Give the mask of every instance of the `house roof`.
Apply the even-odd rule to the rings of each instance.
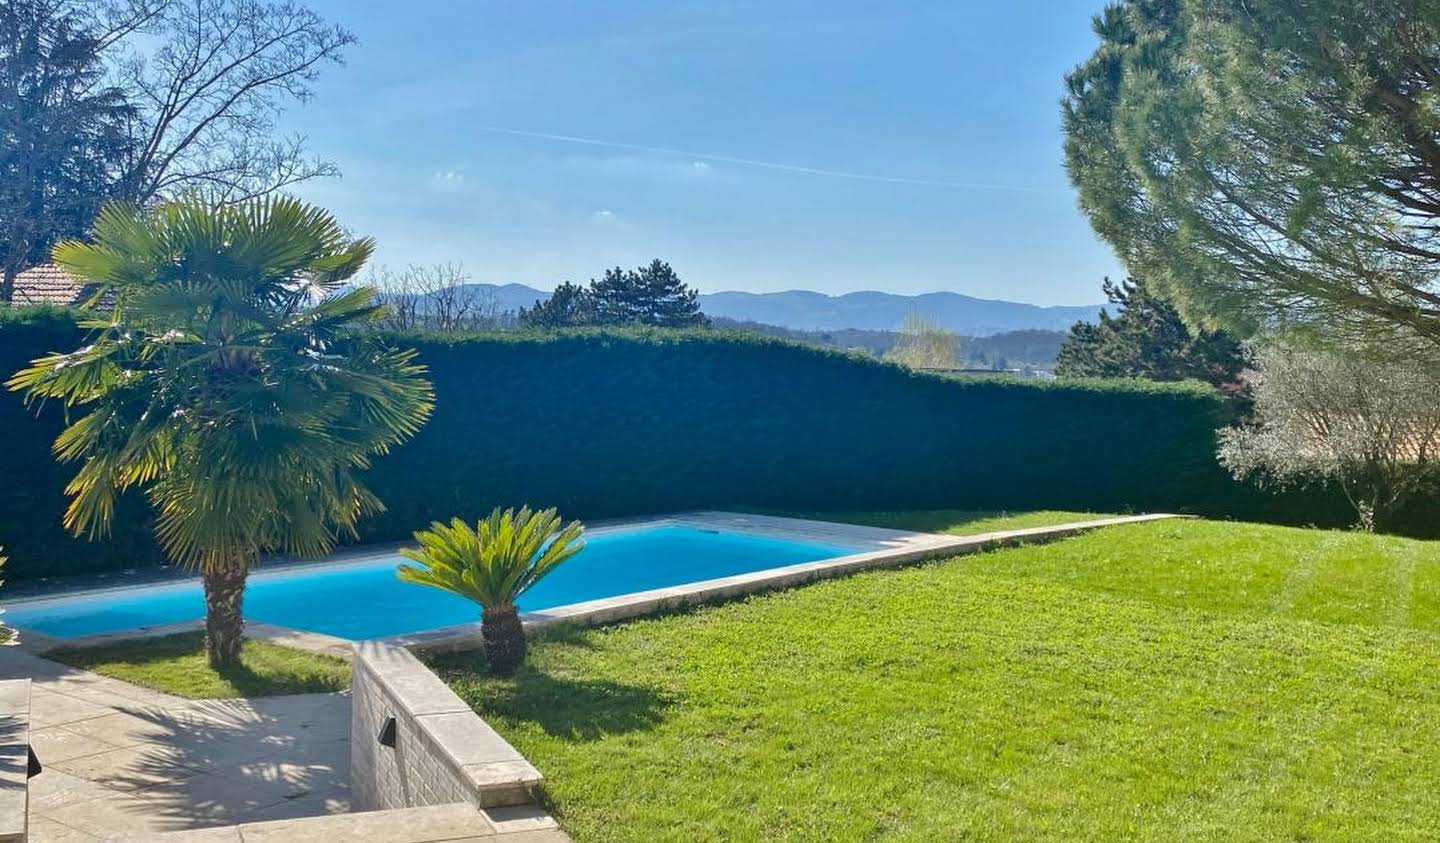
[[[17,305],[46,304],[60,306],[72,306],[81,304],[89,299],[95,286],[81,283],[58,265],[48,263],[35,266],[21,272],[16,276],[12,304]]]

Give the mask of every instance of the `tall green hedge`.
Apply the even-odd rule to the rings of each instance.
[[[164,560],[150,536],[148,506],[139,496],[128,496],[117,506],[117,530],[104,541],[90,542],[69,536],[60,524],[67,501],[63,491],[76,466],[57,466],[50,449],[66,418],[66,409],[53,403],[27,406],[19,395],[4,390],[0,395],[0,523],[0,545],[6,549],[6,580],[143,566]],[[11,309],[0,304],[0,383],[42,353],[75,350],[85,337],[70,311],[48,308]]]
[[[389,511],[362,524],[362,541],[399,540],[431,520],[454,515],[475,516],[498,504],[557,505],[566,516],[597,519],[701,508],[828,510],[924,508],[1077,508],[1098,510],[1170,510],[1305,523],[1342,524],[1347,518],[1342,500],[1323,492],[1275,498],[1230,480],[1214,460],[1214,430],[1231,419],[1232,405],[1205,386],[1116,382],[959,381],[911,373],[890,365],[757,337],[701,331],[687,333],[594,331],[550,336],[514,334],[460,338],[396,337],[419,350],[437,387],[436,414],[414,440],[378,461],[369,478]],[[12,557],[6,573],[17,578],[156,562],[144,501],[127,500],[114,537],[96,544],[69,538],[59,526],[65,481],[74,469],[54,466],[48,448],[63,419],[60,407],[24,408],[16,395],[0,396],[0,421],[8,441],[1,451],[0,540]],[[34,313],[0,321],[0,371],[12,372],[38,353],[75,347],[83,335],[64,313]]]

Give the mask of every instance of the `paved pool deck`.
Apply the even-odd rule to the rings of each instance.
[[[31,744],[44,769],[30,781],[29,840],[33,843],[170,840],[218,843],[350,839],[418,843],[489,841],[493,843],[557,843],[570,840],[546,811],[524,807],[478,811],[469,804],[441,805],[373,813],[349,814],[350,696],[346,693],[221,700],[187,700],[53,662],[15,647],[0,647],[0,679],[31,678]]]
[[[346,812],[349,808],[348,782],[350,705],[348,694],[320,694],[247,700],[186,700],[62,665],[10,647],[0,648],[0,679],[32,678],[31,744],[45,770],[30,781],[30,840],[36,843],[104,840],[221,825]]]

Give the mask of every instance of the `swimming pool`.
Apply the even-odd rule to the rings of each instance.
[[[603,598],[849,555],[868,549],[863,546],[744,532],[732,532],[676,523],[660,523],[643,526],[607,528],[591,531],[585,549],[535,586],[518,603],[522,610],[533,611]],[[403,582],[395,575],[400,556],[377,556],[358,561],[310,565],[253,574],[245,594],[244,615],[249,620],[355,640],[365,640],[406,634],[477,621],[479,609],[469,601],[432,588]],[[195,620],[204,614],[202,592],[197,580],[178,583],[107,590],[11,603],[5,607],[4,623],[60,640]]]

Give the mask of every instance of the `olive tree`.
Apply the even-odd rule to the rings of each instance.
[[[1273,341],[1255,350],[1254,415],[1250,423],[1220,431],[1219,460],[1238,478],[1256,478],[1263,484],[1283,486],[1309,482],[1330,482],[1342,489],[1356,512],[1358,527],[1372,530],[1409,497],[1437,476],[1437,451],[1440,447],[1440,370],[1431,359],[1379,357],[1359,352],[1319,348],[1293,341]]]

